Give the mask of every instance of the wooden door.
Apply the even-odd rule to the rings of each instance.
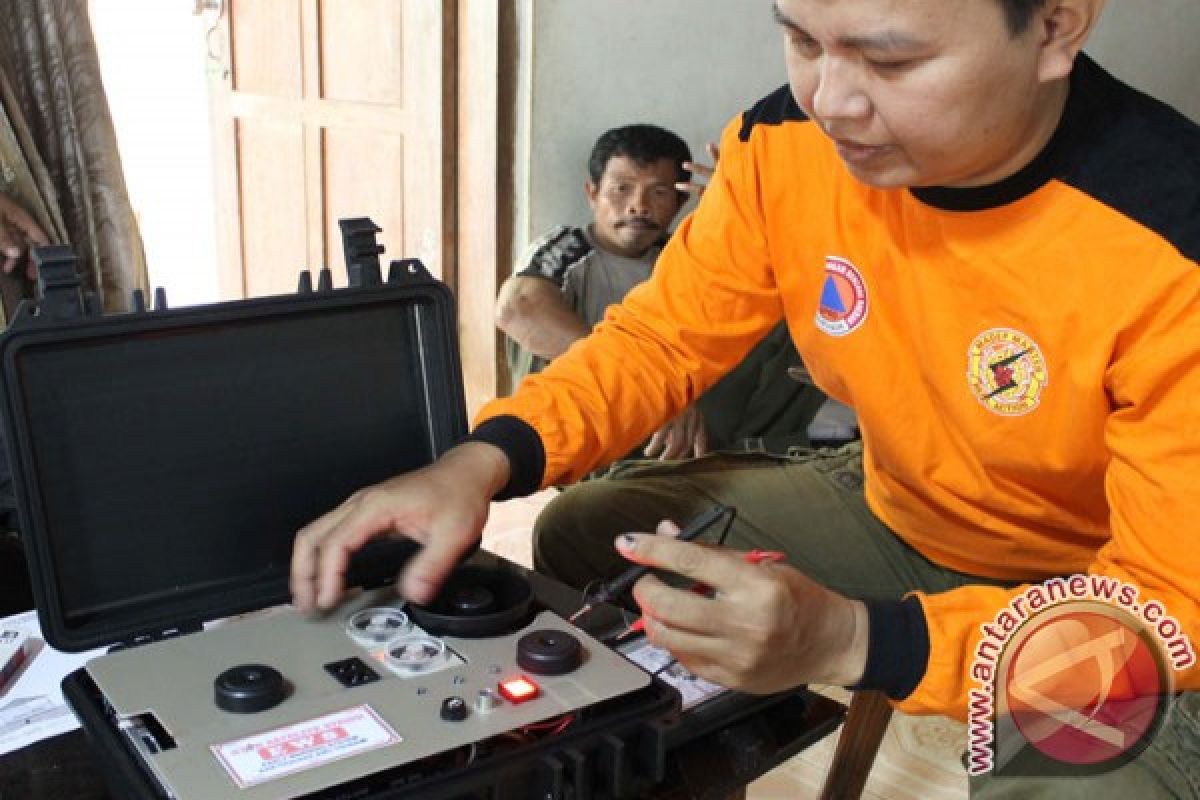
[[[225,299],[293,292],[301,268],[333,267],[336,286],[346,283],[337,219],[368,215],[384,230],[380,239],[391,257],[419,257],[434,274],[455,285],[452,215],[455,211],[453,150],[455,3],[448,0],[228,0],[209,35],[221,294]]]

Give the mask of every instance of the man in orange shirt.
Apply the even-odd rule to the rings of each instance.
[[[734,544],[778,543],[794,566],[751,567],[734,554],[641,533],[616,535],[620,557],[665,568],[715,587],[715,597],[699,597],[646,577],[634,590],[650,637],[701,676],[749,692],[772,692],[810,681],[882,689],[906,712],[965,715],[979,638],[1000,610],[1030,598],[1030,584],[1084,571],[1139,589],[1146,608],[1169,609],[1172,637],[1181,632],[1175,708],[1139,756],[1099,779],[982,779],[973,786],[981,796],[1192,796],[1199,790],[1200,674],[1189,638],[1200,630],[1195,519],[1200,506],[1200,411],[1200,128],[1116,80],[1080,52],[1104,4],[1097,0],[776,0],[775,13],[784,34],[789,83],[730,124],[722,141],[720,166],[697,211],[674,235],[649,282],[634,290],[592,335],[513,396],[486,406],[470,439],[430,467],[366,490],[299,532],[293,560],[293,594],[300,608],[335,604],[348,554],[377,534],[405,535],[425,544],[399,580],[405,595],[425,602],[480,533],[491,497],[523,494],[573,477],[617,454],[696,397],[782,317],[818,387],[856,409],[864,448],[820,454],[753,474],[769,509],[743,508]],[[729,476],[681,488],[722,498]],[[1086,728],[1094,708],[1065,708]]]

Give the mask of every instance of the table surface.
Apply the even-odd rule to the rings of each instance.
[[[0,800],[108,800],[111,796],[108,792],[102,775],[81,730],[54,737],[0,757]]]

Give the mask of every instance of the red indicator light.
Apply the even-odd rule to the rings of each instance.
[[[540,694],[540,689],[534,682],[523,676],[499,682],[498,687],[499,694],[514,705],[533,699]]]

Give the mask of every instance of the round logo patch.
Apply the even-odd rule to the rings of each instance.
[[[1042,393],[1049,381],[1045,360],[1036,343],[1028,335],[1012,329],[997,328],[983,332],[973,340],[968,349],[967,379],[972,392],[982,404],[995,413],[1005,416],[1021,416],[1037,408]]]
[[[857,269],[848,261],[839,257],[827,256],[825,262],[825,279],[815,320],[817,327],[829,335],[839,337],[847,335],[861,326],[867,316],[868,306],[866,285]]]

